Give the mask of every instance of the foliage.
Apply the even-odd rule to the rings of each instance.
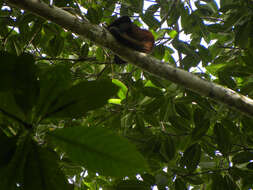
[[[20,10],[0,1],[1,8],[0,15],[0,147],[0,189],[41,189],[45,190],[58,189],[82,189],[141,190],[152,189],[155,185],[158,190],[169,189],[189,189],[232,190],[253,188],[253,119],[214,101],[145,72],[132,65],[114,65],[111,51],[95,46],[91,41],[85,41],[70,32],[51,22],[25,11]],[[134,16],[134,22],[142,27],[145,23],[156,37],[156,44],[152,56],[193,73],[206,80],[225,86],[253,99],[252,61],[253,51],[253,0],[221,0],[220,5],[214,0],[178,1],[156,0],[152,1],[134,0],[81,1],[77,0],[69,1],[55,1],[55,6],[73,9],[78,16],[82,14],[93,24],[105,23],[109,24],[114,19],[116,14]],[[186,39],[181,38],[183,34],[187,35]],[[84,10],[85,14],[78,11]]]

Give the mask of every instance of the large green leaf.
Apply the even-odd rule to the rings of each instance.
[[[16,148],[17,138],[14,137],[10,138],[9,138],[0,130],[0,162],[0,170],[8,164],[12,158],[15,152]]]
[[[24,180],[23,185],[25,190],[35,190],[33,189],[40,190],[70,190],[74,188],[69,184],[68,184],[66,176],[62,172],[58,163],[59,158],[58,157],[56,153],[45,148],[43,148],[37,145],[33,142],[29,153],[27,156],[26,164],[24,170]]]
[[[0,93],[0,114],[1,114],[6,118],[11,119],[15,121],[19,121],[22,120],[22,122],[25,118],[25,116],[21,109],[16,103],[13,93],[9,92],[4,92]]]
[[[47,66],[44,64],[40,71],[39,78],[40,88],[40,92],[36,108],[37,117],[42,117],[47,113],[49,108],[53,102],[55,102],[60,94],[62,94],[66,89],[70,88],[72,83],[70,70],[68,66],[57,65],[55,66]]]
[[[6,166],[2,167],[0,171],[0,179],[1,177],[0,184],[0,189],[4,189],[15,190],[17,189],[17,185],[21,185],[23,181],[23,174],[27,157],[31,147],[31,139],[27,131],[20,135],[20,136],[17,143],[17,146],[13,146],[13,144],[11,145],[13,150],[15,150],[16,151],[12,154],[10,156],[11,159]]]
[[[18,141],[13,138],[7,138],[1,135],[5,140],[5,146],[9,147],[5,149],[1,146],[4,154],[1,154],[1,164],[5,162],[6,163],[5,167],[0,165],[0,175],[1,179],[0,184],[0,189],[5,189],[16,190],[19,185],[21,189],[30,190],[36,189],[41,190],[53,190],[51,189],[60,190],[68,190],[73,189],[67,182],[66,178],[58,165],[58,157],[56,153],[48,150],[37,145],[32,139],[32,138],[28,132],[24,132],[19,138]]]
[[[0,67],[0,91],[5,91],[11,92],[14,96],[16,104],[21,108],[24,113],[28,113],[31,110],[35,103],[38,92],[37,72],[37,68],[34,62],[35,62],[33,56],[28,54],[23,54],[19,56],[6,52],[0,51],[0,58],[1,62]],[[8,102],[4,103],[8,106]]]
[[[17,89],[21,89],[30,87],[36,79],[36,68],[34,64],[34,60],[32,56],[27,54],[23,54],[19,56],[2,51],[0,51],[0,61],[1,59],[0,66],[0,91],[4,91]]]
[[[82,164],[85,168],[94,172],[97,172],[102,175],[115,176],[125,176],[142,172],[146,170],[146,163],[142,156],[137,152],[136,148],[125,139],[121,137],[116,135],[104,128],[94,127],[72,127],[68,128],[58,129],[50,133],[49,134],[49,141],[54,147],[59,147],[61,151],[65,152],[68,157],[73,161]]]
[[[83,116],[86,112],[100,107],[107,103],[107,100],[112,96],[116,94],[118,89],[110,80],[101,80],[99,81],[85,81],[73,86],[61,94],[56,101],[49,109],[47,116],[50,117],[55,117],[59,118],[64,117],[78,117]]]

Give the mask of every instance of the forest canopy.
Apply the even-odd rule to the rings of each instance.
[[[0,0],[0,149],[0,189],[17,190],[21,189],[56,190],[177,190],[247,190],[253,187],[253,61],[253,0],[167,0],[96,0],[76,0],[60,1],[38,0]],[[108,26],[120,16],[129,16],[136,26],[150,31],[155,39],[155,46],[149,55],[135,51],[119,42],[108,30]],[[115,63],[115,55],[128,63],[119,65]]]

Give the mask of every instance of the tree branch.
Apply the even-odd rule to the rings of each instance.
[[[111,50],[125,60],[163,79],[168,80],[185,87],[201,95],[208,97],[225,104],[248,115],[253,117],[253,100],[245,96],[239,94],[232,90],[210,82],[204,80],[186,71],[174,67],[164,63],[148,55],[131,50],[118,43],[106,29],[96,25],[91,24],[86,21],[81,20],[68,12],[57,7],[48,5],[39,0],[7,0],[7,3],[12,6],[26,10],[51,21],[59,25],[68,30],[81,36],[85,39],[93,42],[102,47],[105,47]]]

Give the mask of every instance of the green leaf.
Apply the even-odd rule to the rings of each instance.
[[[161,144],[160,152],[165,159],[166,160],[168,161],[173,159],[176,153],[175,145],[173,139],[169,136],[163,140]]]
[[[175,108],[177,113],[182,117],[189,120],[191,119],[191,110],[187,104],[183,102],[179,102],[175,104]]]
[[[221,69],[225,66],[227,65],[225,64],[212,64],[210,65],[206,67],[205,67],[210,74],[215,75],[217,74],[220,69]]]
[[[12,154],[11,161],[5,167],[1,168],[0,173],[0,179],[1,177],[0,184],[0,189],[16,190],[17,188],[17,184],[22,184],[23,180],[23,174],[26,162],[27,156],[31,148],[31,143],[32,139],[27,131],[26,131],[20,135],[17,144],[16,148],[12,147],[16,150],[14,154]]]
[[[82,116],[87,112],[95,109],[101,107],[106,104],[108,99],[112,96],[115,95],[118,89],[110,80],[101,80],[99,81],[87,81],[81,82],[74,86],[70,88],[61,94],[56,101],[49,109],[47,116],[50,117],[62,118],[65,117],[78,117]]]
[[[148,114],[153,114],[159,110],[160,109],[160,105],[164,102],[164,98],[165,97],[161,96],[160,97],[152,99],[152,101],[151,101],[145,105],[145,109],[144,113],[150,115]],[[151,89],[150,87],[146,87],[146,89]]]
[[[226,183],[226,189],[228,189],[231,190],[229,189],[234,190],[239,190],[238,186],[237,185],[231,178],[229,175],[225,175],[224,178],[224,179]]]
[[[193,56],[197,59],[199,59],[199,55],[194,51],[194,47],[193,47],[187,43],[177,39],[174,39],[172,43],[175,48],[179,51],[187,55],[189,55]]]
[[[86,42],[81,48],[80,55],[82,57],[87,57],[89,52],[89,46]]]
[[[117,184],[114,188],[116,190],[131,190],[129,189],[134,190],[146,190],[150,189],[150,185],[149,185],[142,181],[136,180],[123,180],[118,183]]]
[[[36,82],[36,65],[35,67],[33,56],[32,56],[28,54],[23,54],[19,56],[2,51],[0,51],[0,61],[1,59],[0,68],[0,91],[6,91],[20,89],[29,88],[31,84],[32,85],[35,80]]]
[[[232,180],[228,175],[223,176],[219,174],[214,174],[212,177],[212,184],[211,189],[214,190],[239,190],[239,189],[235,182],[233,181]]]
[[[197,167],[200,161],[201,153],[201,147],[198,143],[194,144],[187,148],[184,153],[182,158],[181,159],[180,164],[181,162],[182,166],[186,166],[187,169],[191,172],[193,172]]]
[[[212,177],[212,181],[211,190],[228,190],[226,187],[226,182],[223,177],[219,174],[213,174]]]
[[[186,184],[182,179],[178,178],[175,180],[175,190],[187,190]]]
[[[86,16],[89,20],[91,23],[95,24],[99,24],[101,20],[103,15],[103,11],[101,7],[96,7],[98,8],[89,8],[87,12]]]
[[[253,152],[244,151],[246,152],[241,152],[237,154],[232,158],[232,162],[235,164],[239,164],[243,163],[248,162],[251,160],[253,160]]]
[[[146,173],[144,174],[142,174],[141,177],[145,183],[149,184],[150,185],[154,185],[156,182],[155,177],[153,175]]]
[[[128,90],[127,86],[122,82],[121,81],[116,79],[112,79],[112,83],[118,86],[119,88],[120,86],[120,90],[118,91],[118,95],[121,100],[125,99],[127,94]]]
[[[195,55],[186,55],[182,60],[182,62],[181,62],[185,69],[188,70],[192,67],[196,67],[199,63],[201,59],[197,56]]]
[[[9,138],[0,130],[0,162],[0,170],[3,166],[4,168],[11,160],[14,155],[15,151],[16,151],[16,147],[17,139],[16,137]]]
[[[58,98],[58,96],[68,89],[69,89],[72,83],[70,70],[69,67],[61,65],[57,65],[55,66],[49,66],[45,68],[41,68],[41,72],[39,76],[40,80],[39,79],[40,87],[40,92],[36,108],[37,117],[42,117],[47,113],[49,108]]]
[[[26,164],[24,170],[24,183],[21,185],[23,186],[25,190],[53,190],[51,189],[58,190],[73,190],[73,187],[69,184],[68,184],[67,180],[60,167],[58,163],[59,158],[58,157],[56,153],[52,151],[45,148],[43,148],[37,145],[33,142],[31,148],[31,149],[27,157]]]
[[[63,50],[65,38],[62,37],[58,35],[56,35],[49,41],[48,50],[48,54],[53,57],[56,57],[61,54],[62,50]]]
[[[177,131],[184,132],[184,133],[189,131],[187,130],[189,130],[187,126],[191,125],[190,124],[190,122],[182,117],[173,115],[171,114],[169,118],[168,119],[171,124],[175,129]]]
[[[212,60],[211,58],[212,58],[211,52],[205,47],[202,45],[198,45],[199,53],[199,55],[203,63],[201,63],[205,66],[207,66],[209,62],[213,61]]]
[[[30,112],[33,107],[34,106],[37,99],[38,92],[39,88],[37,78],[37,71],[38,69],[36,65],[35,66],[35,61],[32,55],[27,54],[23,54],[19,56],[18,55],[17,61],[14,66],[15,70],[12,76],[14,78],[19,82],[17,82],[18,88],[17,86],[14,92],[14,94],[15,100],[18,106],[19,104],[20,108],[22,108],[23,112],[26,113]]]
[[[174,25],[178,20],[181,15],[182,15],[181,11],[182,11],[183,8],[184,10],[183,2],[181,2],[177,4],[176,4],[173,2],[168,1],[164,0],[163,0],[161,1],[160,1],[162,6],[161,7],[161,15],[163,19],[166,18],[167,20],[167,24],[170,26]]]
[[[173,38],[172,39],[176,37],[178,33],[177,32],[176,30],[172,30],[167,34],[171,37],[169,38]]]
[[[120,7],[120,15],[128,15],[130,11],[129,9],[129,5],[124,3],[122,3]],[[132,10],[131,9],[131,11],[132,11]]]
[[[68,2],[62,1],[57,1],[52,3],[54,4],[54,5],[58,7],[67,7],[65,6],[73,7],[74,5],[73,6],[74,2],[72,1],[66,1]]]
[[[232,6],[233,4],[232,5],[233,1],[234,0],[223,0],[223,2],[222,0],[220,4],[222,9],[223,9],[227,6]]]
[[[235,82],[233,77],[228,73],[224,70],[225,71],[218,72],[218,74],[219,80],[221,84],[233,89],[234,88],[236,87],[236,82]]]
[[[122,116],[124,117],[121,117],[121,122],[120,126],[123,128],[130,128],[128,127],[132,126],[133,120],[133,115],[130,111],[130,113],[127,113]]]
[[[194,120],[195,128],[193,130],[191,136],[192,134],[192,139],[194,140],[198,140],[204,135],[205,135],[208,130],[210,126],[210,118],[205,117],[206,112],[204,110],[200,109],[196,109],[194,112]]]
[[[16,88],[14,92],[15,101],[20,107],[23,111],[25,113],[30,113],[37,100],[37,98],[39,91],[39,84],[37,80],[37,73],[38,69],[36,65],[35,66],[35,61],[32,55],[27,54],[23,54],[18,57],[18,61],[16,66],[15,64],[15,69],[17,70],[13,76],[13,78],[16,78],[16,80],[19,80],[19,87]]]
[[[145,12],[145,13],[142,17],[143,21],[151,28],[155,30],[160,27],[161,23],[153,16],[155,12],[159,9],[159,6],[157,4],[153,4],[155,5],[152,5],[149,7],[148,8]]]
[[[101,48],[97,48],[96,53],[96,59],[101,62],[104,62],[105,61],[105,57],[104,50]]]
[[[214,33],[223,32],[225,31],[223,30],[225,30],[223,25],[217,24],[211,24],[207,26],[207,30]]]
[[[200,176],[197,176],[194,175],[190,176],[184,177],[184,179],[192,184],[196,185],[200,185],[204,183],[204,182]]]
[[[245,12],[241,11],[237,11],[232,13],[227,17],[227,18],[224,24],[224,27],[225,31],[231,30],[234,26],[240,23],[241,19],[245,16]]]
[[[161,121],[162,120],[167,121],[169,117],[175,115],[175,111],[174,104],[172,104],[172,102],[171,98],[165,97],[164,96],[164,101],[160,108],[160,113],[159,117]]]
[[[211,7],[206,4],[201,4],[198,2],[197,1],[195,5],[197,6],[198,10],[199,17],[200,16],[207,16],[207,17],[212,15],[213,13],[214,15],[214,12]]]
[[[143,116],[144,120],[152,126],[159,126],[159,122],[156,116],[150,113],[145,113]]]
[[[162,60],[165,54],[165,47],[162,45],[157,45],[159,46],[155,46],[152,54],[154,57],[160,60]]]
[[[144,0],[127,0],[127,2],[132,6],[129,6],[137,12],[142,12],[143,10]]]
[[[155,177],[156,181],[156,185],[157,185],[159,189],[165,189],[165,188],[168,184],[168,178],[167,173],[166,173],[162,171],[163,172],[159,172],[158,175],[157,173]]]
[[[28,54],[23,54],[19,56],[5,52],[1,51],[0,54],[1,63],[0,66],[0,91],[11,91],[14,96],[17,105],[22,109],[24,113],[28,113],[32,108],[35,104],[38,93],[37,69],[33,56]],[[8,104],[8,102],[5,103]]]
[[[0,93],[0,114],[1,114],[5,117],[9,119],[14,119],[14,121],[20,120],[24,120],[25,118],[25,116],[21,109],[16,103],[13,93],[7,92],[2,92],[4,93]]]
[[[214,132],[216,137],[217,145],[218,143],[218,148],[221,152],[221,153],[225,155],[229,152],[230,152],[232,146],[232,142],[230,134],[228,130],[221,125],[222,124],[217,123],[214,128]]]
[[[252,24],[251,22],[247,22],[241,26],[239,26],[236,33],[235,40],[236,45],[237,45],[241,48],[247,48],[249,43],[249,37],[251,37],[251,30]]]
[[[145,124],[143,119],[143,115],[138,113],[136,115],[135,123],[136,121],[136,126],[137,130],[141,131],[142,132],[146,129]]]
[[[242,177],[243,177],[244,174],[245,176],[245,172],[242,170],[236,167],[232,167],[229,169],[229,173],[233,179],[237,181],[238,180]]]
[[[157,12],[160,7],[158,4],[154,4],[150,6],[146,9],[145,14],[153,15]]]
[[[121,105],[121,99],[114,99],[112,98],[108,100],[108,103],[119,105]]]
[[[153,87],[146,87],[142,88],[142,93],[147,96],[152,97],[162,97],[163,95],[162,91],[160,89]]]
[[[253,162],[250,162],[249,165],[248,163],[246,167],[251,170],[253,170]]]
[[[123,138],[116,135],[104,128],[94,127],[74,127],[68,128],[58,129],[49,134],[49,142],[53,144],[55,147],[59,147],[62,151],[66,153],[69,158],[73,161],[83,165],[85,168],[94,172],[97,172],[102,175],[111,176],[125,176],[139,173],[145,171],[147,167],[146,163],[143,157],[137,152],[136,148]]]

